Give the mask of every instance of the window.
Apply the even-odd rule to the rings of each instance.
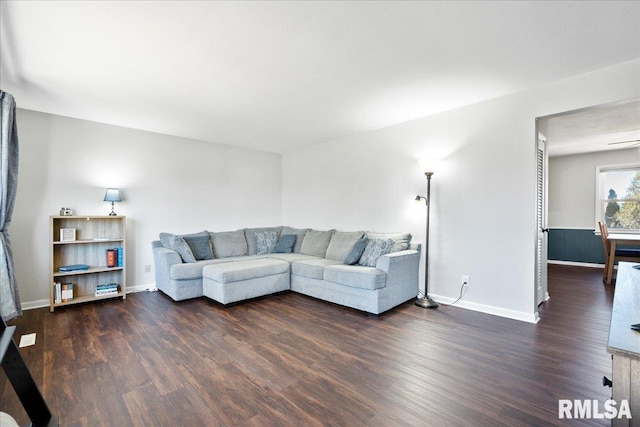
[[[596,222],[603,221],[610,230],[617,232],[640,232],[640,163],[633,164],[597,167],[596,173],[597,179],[596,212]]]

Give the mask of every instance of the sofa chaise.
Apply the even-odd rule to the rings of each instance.
[[[380,314],[418,295],[418,279],[420,244],[411,243],[410,233],[377,233],[360,231],[350,232],[332,230],[324,231],[281,226],[218,232],[204,232],[182,235],[161,233],[158,240],[152,242],[155,265],[156,287],[175,301],[205,296],[225,305],[248,299],[288,290],[374,314]]]

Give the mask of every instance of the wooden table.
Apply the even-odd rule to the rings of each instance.
[[[640,323],[640,271],[631,267],[638,264],[626,262],[619,262],[618,277],[614,297],[607,348],[607,352],[612,355],[613,372],[613,385],[612,396],[616,403],[619,410],[622,400],[627,400],[633,418],[630,420],[625,418],[612,420],[612,426],[640,426],[640,333],[631,329],[630,325]]]
[[[618,245],[631,245],[640,246],[640,234],[609,234],[607,238],[610,243],[610,248],[609,255],[606,261],[606,284],[612,284],[612,279],[614,267],[614,261],[616,249]]]

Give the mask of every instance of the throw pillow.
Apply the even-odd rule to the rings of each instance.
[[[278,237],[281,234],[282,226],[278,226],[276,227],[272,227],[250,228],[245,228],[244,230],[248,251],[248,255],[253,255],[258,253],[257,248],[256,233],[269,231],[270,232],[275,232]]]
[[[294,234],[290,234],[286,235],[282,235],[278,241],[275,247],[275,253],[292,253],[297,239],[297,236]]]
[[[371,239],[384,239],[382,240],[390,239],[394,240],[394,244],[390,252],[396,252],[408,249],[411,239],[411,233],[383,233],[367,232],[365,236]]]
[[[288,234],[292,234],[296,235],[296,242],[292,251],[299,254],[306,232],[309,230],[305,228],[301,229],[294,228],[287,226],[283,226],[281,234],[285,235]]]
[[[357,241],[364,236],[364,232],[360,231],[352,232],[335,231],[331,238],[331,239],[326,251],[325,258],[341,262],[343,262],[345,258],[349,253]]]
[[[209,233],[205,231],[206,232],[199,233],[195,235],[186,235],[182,237],[188,245],[193,255],[196,260],[208,260],[213,258],[213,253]]]
[[[394,244],[394,240],[390,239],[382,240],[384,239],[371,239],[367,244],[359,261],[359,265],[373,267],[375,267],[377,262],[378,258],[391,252],[391,250]]]
[[[353,246],[353,247],[349,253],[345,258],[344,263],[348,265],[356,265],[361,258],[364,251],[369,241],[368,238],[363,237],[358,240]]]
[[[173,234],[164,232],[159,233],[159,238],[163,247],[167,249],[172,249],[171,244],[172,240],[174,236]]]
[[[256,254],[261,255],[268,254],[274,252],[278,238],[277,237],[277,232],[273,231],[263,231],[255,233],[256,241]]]
[[[171,239],[171,243],[172,249],[180,255],[184,262],[188,263],[192,263],[197,262],[189,246],[183,238],[179,236],[173,236]]]

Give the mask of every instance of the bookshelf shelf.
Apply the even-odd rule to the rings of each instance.
[[[93,301],[114,298],[126,299],[126,240],[125,236],[126,226],[126,218],[122,216],[50,216],[50,311],[53,312],[55,308]],[[73,297],[72,301],[56,302],[55,283],[66,284],[73,284]],[[120,248],[122,255],[116,267],[107,267],[107,249]],[[98,285],[116,283],[119,288],[118,293],[96,296],[95,292]],[[59,271],[61,266],[84,264],[90,266],[87,270]],[[62,229],[74,229],[75,240],[62,240],[63,236],[69,236]]]
[[[53,244],[56,245],[70,245],[85,244],[89,244],[109,242],[113,243],[117,242],[121,242],[124,240],[122,239],[83,239],[85,240],[65,241],[54,241]]]
[[[74,300],[67,302],[54,303],[54,307],[61,307],[76,304],[94,301],[114,298],[115,297],[122,297],[123,299],[126,297],[122,291],[117,292],[119,293],[113,294],[96,296],[94,295],[74,296]]]
[[[80,275],[100,273],[101,272],[110,272],[114,271],[123,270],[124,267],[107,267],[101,266],[103,267],[91,267],[86,270],[78,270],[62,272],[58,271],[57,272],[53,272],[52,277],[60,277]]]

